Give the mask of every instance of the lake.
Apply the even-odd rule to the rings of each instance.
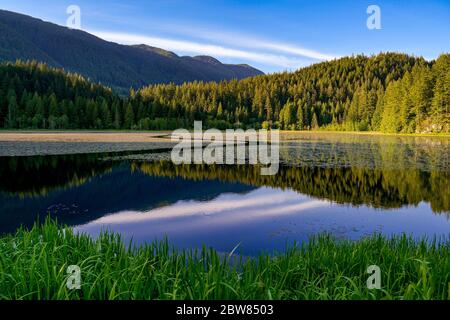
[[[0,233],[11,233],[21,226],[29,228],[38,220],[42,221],[49,215],[81,232],[96,236],[104,229],[120,233],[126,241],[132,241],[137,245],[166,237],[178,248],[198,248],[203,245],[210,246],[221,252],[231,252],[236,246],[242,255],[255,255],[261,252],[283,251],[287,244],[304,241],[314,234],[328,232],[339,238],[357,239],[375,233],[381,233],[388,236],[405,233],[417,237],[426,236],[430,238],[450,235],[450,139],[441,137],[414,137],[350,134],[304,133],[283,135],[280,150],[281,166],[277,176],[262,176],[258,166],[243,165],[174,165],[170,160],[170,153],[167,148],[148,148],[142,144],[121,149],[115,144],[101,144],[93,150],[87,148],[85,143],[71,144],[69,154],[64,152],[65,144],[58,144],[59,155],[28,155],[30,149],[39,154],[44,145],[47,151],[50,144],[27,142],[0,144],[2,151],[0,159]]]

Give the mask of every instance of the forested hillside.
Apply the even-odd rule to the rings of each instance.
[[[4,128],[41,128],[58,129],[77,128],[100,129],[170,129],[192,127],[194,120],[204,120],[205,126],[223,129],[232,127],[253,128],[268,127],[286,129],[315,129],[322,127],[339,130],[367,130],[408,133],[421,132],[449,132],[450,122],[450,54],[441,55],[436,61],[428,62],[423,59],[395,53],[386,53],[371,57],[357,56],[316,64],[294,72],[252,77],[247,79],[217,82],[193,82],[180,85],[153,85],[137,91],[131,90],[129,98],[118,97],[112,90],[89,82],[79,75],[69,74],[37,62],[0,65],[0,126]]]
[[[125,104],[126,100],[121,99],[109,89],[103,86],[90,83],[81,76],[74,74],[69,74],[57,69],[51,68],[44,64],[35,62],[24,63],[19,61],[14,64],[9,63],[0,65],[0,126],[6,128],[35,128],[56,129],[79,128],[106,128],[112,126],[112,116],[111,112],[115,106]]]
[[[316,64],[293,73],[285,73],[255,77],[238,81],[226,81],[218,83],[206,83],[194,82],[181,85],[160,85],[150,86],[139,91],[136,101],[151,106],[150,118],[156,116],[166,118],[177,116],[184,118],[208,120],[211,126],[226,127],[232,126],[273,127],[284,129],[316,129],[323,126],[343,130],[370,130],[405,133],[449,130],[450,82],[450,55],[442,55],[436,61],[429,63],[423,59],[395,53],[388,53],[370,57],[360,56],[343,58],[338,60]]]
[[[79,73],[95,82],[99,82],[126,93],[130,87],[138,88],[145,85],[159,83],[180,83],[197,80],[206,81],[218,81],[228,79],[239,79],[264,73],[248,65],[240,65],[224,64],[210,57],[180,57],[173,53],[158,48],[141,45],[128,46],[106,41],[84,31],[71,29],[28,16],[0,9],[0,61],[35,60],[73,72]]]

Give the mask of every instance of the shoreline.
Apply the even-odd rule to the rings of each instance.
[[[433,137],[450,138],[450,133],[388,133],[376,131],[346,131],[324,130],[280,130],[280,133],[285,134],[306,134],[310,133],[319,134],[340,134],[344,135],[346,134],[376,136],[382,136],[405,137]]]
[[[158,132],[130,132],[82,131],[59,131],[55,132],[49,131],[0,131],[0,141],[5,142],[94,142],[117,143],[149,143],[170,142],[170,138],[166,138],[169,132],[164,131]]]
[[[82,142],[135,143],[150,143],[171,142],[170,137],[171,131],[134,131],[128,130],[124,131],[120,130],[90,130],[58,130],[54,131],[50,130],[0,130],[0,141],[5,142]],[[355,135],[381,137],[422,137],[442,139],[450,139],[450,134],[446,133],[412,134],[391,133],[355,131],[337,131],[317,130],[311,131],[301,130],[288,131],[290,130],[280,130],[280,135],[287,137],[294,135],[301,135],[308,136],[310,135],[347,136]]]

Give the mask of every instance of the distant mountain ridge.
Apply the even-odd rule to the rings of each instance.
[[[141,44],[129,46],[106,41],[83,31],[71,29],[28,16],[0,9],[0,61],[31,60],[37,60],[55,67],[63,68],[69,71],[79,73],[95,82],[99,82],[112,87],[127,90],[131,87],[136,88],[151,84],[172,82],[177,84],[193,81],[214,81],[238,79],[264,74],[259,70],[244,64],[235,65],[222,63],[215,58],[207,56],[181,57],[172,52],[162,49]]]

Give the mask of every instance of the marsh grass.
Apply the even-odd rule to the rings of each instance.
[[[117,234],[104,233],[95,240],[86,235],[77,235],[69,228],[62,228],[56,221],[47,220],[29,230],[19,229],[15,235],[5,235],[0,238],[0,299],[255,299],[450,299],[450,259],[449,238],[431,241],[426,239],[416,240],[406,236],[395,237],[389,240],[378,234],[355,242],[335,240],[327,234],[314,237],[306,244],[289,248],[285,252],[274,255],[263,255],[245,260],[231,256],[224,256],[211,249],[177,251],[166,241],[155,242],[138,248],[125,244]],[[69,290],[66,286],[68,276],[66,272],[68,265],[78,265],[81,269],[81,290]],[[366,272],[367,267],[374,264],[381,268],[381,290],[367,289],[366,281],[369,276]]]

